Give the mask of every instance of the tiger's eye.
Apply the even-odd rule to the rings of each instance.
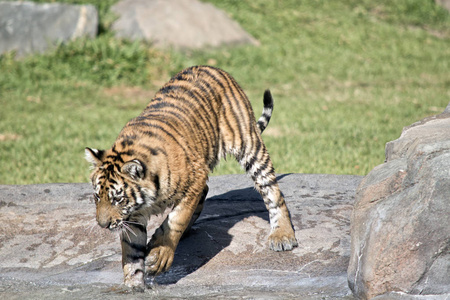
[[[113,203],[111,204],[117,205],[121,203],[124,199],[123,196],[114,196],[111,201]]]
[[[96,193],[93,194],[93,195],[95,202],[99,202],[100,200],[100,198],[98,194]]]

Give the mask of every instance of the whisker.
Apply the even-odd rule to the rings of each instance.
[[[126,231],[127,230],[135,236],[137,236],[137,235],[131,228],[128,224],[125,223],[127,222],[122,222],[123,229],[124,227]]]
[[[134,224],[143,226],[143,224],[138,222],[128,221],[122,221],[125,223]]]
[[[126,234],[126,237],[127,235],[129,241],[131,241],[130,237],[127,231],[127,225],[122,222],[121,222],[118,224],[121,230],[122,235],[125,234]]]
[[[131,241],[130,237],[126,229],[127,228],[122,228],[122,233],[125,233],[129,241]]]
[[[97,224],[96,219],[94,218],[90,220],[89,220],[87,224],[86,223],[86,228],[89,232],[90,235]]]

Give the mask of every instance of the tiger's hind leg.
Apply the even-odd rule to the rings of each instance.
[[[273,166],[268,153],[260,137],[258,137],[254,147],[249,151],[249,154],[243,156],[239,161],[254,181],[256,189],[260,193],[269,212],[271,231],[269,238],[269,245],[272,250],[277,251],[286,251],[291,250],[298,245],[291,222],[289,212],[277,182]]]

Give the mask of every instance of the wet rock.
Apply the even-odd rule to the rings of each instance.
[[[222,11],[210,4],[201,2],[197,0],[121,0],[111,8],[119,17],[112,26],[118,37],[133,39],[144,39],[152,42],[155,47],[172,47],[182,49],[198,49],[206,46],[215,47],[223,45],[246,44],[259,45],[258,41],[240,27],[238,23],[232,20]]]
[[[351,228],[352,237],[351,256],[348,272],[349,286],[359,299],[367,299],[391,292],[400,292],[412,295],[433,295],[450,296],[450,208],[449,204],[450,194],[450,113],[444,112],[443,114],[427,118],[404,129],[400,138],[386,145],[386,162],[372,170],[362,181],[357,190]]]
[[[0,54],[15,50],[18,56],[22,56],[29,53],[38,52],[43,52],[50,46],[57,43],[64,42],[83,36],[87,36],[94,37],[97,32],[98,21],[97,12],[94,6],[90,5],[73,5],[57,3],[38,4],[32,2],[19,1],[15,2],[0,2]]]
[[[407,294],[400,292],[392,292],[385,294],[384,294],[371,299],[376,300],[447,300],[449,296],[443,295],[413,295]]]
[[[187,236],[180,242],[172,268],[154,280],[153,287],[146,290],[142,297],[212,299],[210,298],[248,297],[268,299],[353,299],[347,285],[346,274],[350,252],[350,218],[355,190],[362,178],[357,176],[284,174],[277,177],[290,209],[299,245],[294,251],[281,253],[272,251],[268,248],[267,239],[270,229],[267,212],[260,196],[254,189],[251,180],[244,175],[210,177],[210,191],[202,214]],[[100,298],[125,299],[131,295],[119,293],[116,288],[122,281],[120,245],[117,235],[95,225],[95,206],[91,198],[92,192],[89,184],[47,184],[23,186],[0,186],[0,290],[5,299],[13,297],[23,299],[96,299]],[[162,222],[164,215],[152,219],[148,228],[150,233]]]

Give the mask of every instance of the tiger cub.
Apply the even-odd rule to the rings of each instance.
[[[207,66],[194,66],[180,72],[161,88],[142,113],[125,125],[110,150],[85,149],[86,160],[94,166],[91,176],[96,207],[96,220],[101,227],[120,231],[124,284],[129,287],[144,288],[144,275],[156,275],[169,269],[173,261],[176,248],[183,233],[191,227],[202,210],[208,189],[206,184],[209,172],[213,170],[220,159],[229,153],[233,154],[253,180],[269,212],[271,229],[269,240],[270,248],[275,251],[292,250],[297,244],[287,207],[280,191],[269,155],[260,135],[270,120],[273,108],[273,100],[269,90],[265,91],[263,114],[256,123],[249,100],[234,79],[222,70]],[[174,207],[147,244],[146,224],[151,215],[162,213],[166,207]]]

